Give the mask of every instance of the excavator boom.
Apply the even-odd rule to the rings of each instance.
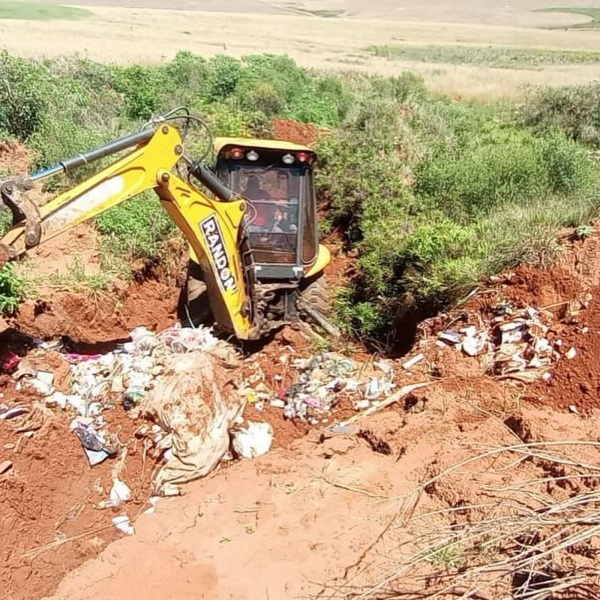
[[[194,175],[211,194],[206,193],[191,182],[190,177],[185,180],[173,171],[176,164],[185,158],[181,135],[177,129],[164,122],[90,152],[74,157],[29,177],[11,178],[0,183],[0,193],[4,202],[13,212],[14,226],[0,241],[0,256],[11,259],[17,258],[29,249],[103,213],[113,207],[147,190],[154,190],[199,259],[208,286],[211,308],[220,329],[244,340],[258,338],[260,327],[254,321],[252,298],[251,267],[245,266],[240,249],[244,237],[243,220],[246,205],[245,200],[232,193],[203,164],[191,164],[189,174]],[[39,208],[27,197],[27,192],[38,181],[130,148],[130,152],[85,181],[62,193]]]

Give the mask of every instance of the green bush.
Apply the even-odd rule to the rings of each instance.
[[[210,60],[182,51],[172,61],[160,66],[106,66],[80,59],[59,59],[35,62],[0,54],[0,134],[26,139],[35,152],[35,164],[42,167],[137,129],[152,116],[184,104],[203,116],[216,136],[272,136],[273,118],[293,119],[326,127],[330,132],[318,142],[317,190],[324,218],[320,229],[341,231],[347,248],[357,254],[357,277],[335,295],[339,321],[348,330],[361,337],[392,340],[406,308],[425,311],[446,305],[465,294],[482,277],[523,262],[548,265],[560,250],[555,234],[560,227],[581,225],[598,215],[598,169],[583,144],[600,145],[600,84],[539,92],[517,112],[513,105],[461,102],[428,93],[421,77],[408,73],[393,78],[368,76],[360,73],[327,74],[301,69],[290,57],[267,55],[243,57],[217,56]],[[95,219],[103,238],[106,261],[164,260],[172,241],[182,237],[152,191],[126,202]],[[205,154],[206,138],[193,127],[186,140],[187,154],[196,157]],[[80,169],[66,181],[69,185],[101,169],[103,162]],[[19,298],[19,283],[4,273],[6,298]]]
[[[600,81],[591,84],[558,88],[547,88],[537,89],[529,100],[519,108],[519,117],[522,124],[535,128],[539,132],[544,132],[559,127],[569,138],[596,148],[600,147]]]
[[[239,60],[225,55],[219,55],[209,60],[209,73],[207,81],[206,98],[212,102],[220,102],[232,95],[235,91],[242,75],[242,66]]]
[[[38,63],[11,56],[4,50],[0,55],[0,129],[25,140],[35,132],[46,109],[47,103],[46,91],[50,80],[48,70]]]
[[[167,63],[165,69],[166,75],[175,89],[183,91],[190,96],[205,95],[210,72],[209,66],[206,59],[187,51],[180,51],[171,62]]]
[[[127,67],[114,67],[113,70],[115,75],[114,82],[115,89],[125,97],[125,111],[128,118],[138,121],[147,120],[164,106],[170,87],[170,83],[165,69],[160,67],[152,67],[135,65]]]
[[[181,235],[175,224],[160,202],[157,196],[152,192],[146,192],[122,204],[115,207],[98,217],[96,224],[97,228],[105,237],[105,248],[111,252],[130,261],[138,259],[153,261],[161,258],[166,243]]]
[[[547,264],[557,255],[556,231],[561,227],[582,224],[593,215],[597,204],[593,199],[598,187],[598,174],[585,149],[556,129],[537,136],[517,123],[506,106],[483,106],[455,102],[429,95],[411,79],[405,89],[390,80],[373,79],[371,87],[359,81],[361,95],[350,108],[340,129],[320,143],[321,169],[317,179],[321,196],[328,203],[330,225],[344,232],[347,243],[359,253],[359,274],[340,297],[338,314],[341,324],[358,335],[380,339],[390,332],[409,302],[412,308],[432,310],[458,298],[469,291],[480,278],[521,262]]]
[[[8,208],[1,207],[0,210],[0,238],[6,234],[10,228],[12,224],[12,214]]]
[[[538,141],[538,146],[541,156],[541,160],[548,174],[549,186],[551,192],[559,194],[586,193],[592,193],[597,182],[597,175],[585,149],[578,144],[568,139],[558,129],[553,129]]]
[[[550,189],[549,175],[533,139],[523,138],[512,142],[477,145],[457,153],[441,150],[421,164],[416,172],[417,184],[417,194],[427,199],[430,203],[454,218],[464,220],[495,209],[500,204],[516,202],[526,202]]]
[[[16,275],[13,265],[9,263],[0,269],[0,313],[11,314],[17,309],[22,297],[23,292],[24,282],[22,278]]]

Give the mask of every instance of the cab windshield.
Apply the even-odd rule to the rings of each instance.
[[[245,220],[251,246],[257,262],[265,264],[298,264],[298,239],[300,224],[300,200],[304,194],[302,189],[305,184],[305,178],[302,173],[303,168],[277,167],[263,167],[246,165],[237,165],[230,173],[230,187],[249,200]]]

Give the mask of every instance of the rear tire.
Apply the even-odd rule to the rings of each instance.
[[[324,316],[328,316],[332,311],[331,299],[325,274],[321,274],[310,280],[306,286],[302,286],[300,292],[302,300],[311,308]]]
[[[201,268],[198,264],[189,259],[186,280],[181,290],[178,305],[178,317],[183,327],[193,327],[201,325],[211,326],[214,321],[210,305],[208,291]]]

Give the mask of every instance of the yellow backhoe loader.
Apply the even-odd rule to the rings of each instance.
[[[217,156],[213,169],[187,156],[183,145],[191,123],[205,123],[183,107],[153,120],[139,131],[108,144],[70,158],[34,174],[6,179],[0,182],[0,196],[13,215],[13,226],[0,241],[0,264],[23,255],[30,249],[147,190],[154,190],[166,210],[183,233],[189,246],[188,276],[179,303],[182,321],[213,323],[217,331],[245,340],[260,339],[276,328],[301,321],[316,323],[333,335],[339,334],[326,316],[328,306],[327,289],[323,272],[330,261],[329,250],[319,243],[313,175],[317,157],[311,149],[287,142],[253,139],[210,139]],[[96,174],[38,207],[27,195],[37,182],[119,153],[125,153]]]

